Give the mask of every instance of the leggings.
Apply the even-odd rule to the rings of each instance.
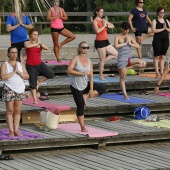
[[[84,103],[85,105],[84,101],[83,94],[87,94],[89,92],[90,88],[90,84],[89,81],[87,87],[83,90],[81,91],[77,89],[75,89],[71,84],[70,87],[71,91],[73,95],[74,100],[77,106],[77,116],[81,116],[84,115]],[[94,83],[93,86],[93,90],[96,90],[98,93],[100,95],[106,92],[106,88],[102,85],[98,83]]]

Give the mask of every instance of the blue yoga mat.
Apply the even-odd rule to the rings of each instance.
[[[100,81],[99,76],[94,76],[93,78],[94,82],[99,83],[108,83],[109,82],[110,83],[119,82],[119,78],[111,77],[103,77],[107,80],[101,80]]]
[[[103,94],[98,97],[109,99],[112,100],[121,101],[127,103],[135,103],[133,104],[140,103],[153,103],[156,101],[154,100],[149,100],[140,98],[134,97],[129,96],[130,99],[129,100],[125,100],[123,95],[115,94]]]

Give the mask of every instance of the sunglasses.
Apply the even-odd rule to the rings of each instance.
[[[143,4],[145,2],[139,2],[137,3]]]
[[[83,49],[89,49],[91,47],[86,46],[88,47],[80,47]]]

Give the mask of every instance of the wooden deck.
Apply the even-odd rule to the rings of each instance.
[[[159,143],[154,144],[145,144],[118,146],[112,146],[102,150],[96,150],[88,148],[86,149],[62,150],[48,151],[28,153],[20,153],[12,154],[15,160],[9,161],[1,161],[0,168],[7,170],[28,170],[32,169],[37,170],[70,170],[123,170],[166,170],[170,169],[169,153],[170,151],[170,143],[164,143],[166,144]]]
[[[33,125],[21,125],[20,128],[27,131],[35,133],[40,134],[46,137],[41,139],[20,140],[0,141],[0,150],[3,151],[18,150],[29,149],[52,148],[56,148],[67,147],[71,146],[73,147],[90,145],[98,148],[102,148],[109,144],[116,144],[134,142],[148,141],[161,140],[169,140],[170,138],[170,129],[161,129],[154,127],[148,127],[136,124],[130,121],[132,119],[121,117],[120,116],[120,121],[114,122],[109,122],[104,119],[100,120],[98,119],[94,120],[90,120],[86,119],[86,126],[90,126],[96,128],[101,129],[112,132],[118,132],[118,136],[106,137],[95,138],[91,138],[87,136],[78,134],[75,134],[58,129],[47,132],[48,131],[43,131],[43,132],[36,130],[35,126]],[[1,128],[5,128],[7,126],[2,124],[1,123]],[[169,119],[169,117],[165,116],[163,117],[165,117]]]

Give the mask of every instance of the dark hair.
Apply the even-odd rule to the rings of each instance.
[[[79,55],[81,52],[78,50],[80,49],[82,44],[85,43],[87,44],[87,42],[83,41],[79,43],[77,51]]]
[[[159,12],[164,9],[165,11],[165,8],[163,7],[158,7],[156,12],[157,16]]]
[[[137,6],[140,1],[141,0],[135,0],[136,6]],[[145,0],[142,1],[145,3]]]
[[[98,6],[97,8],[96,6],[94,13],[93,11],[94,16],[97,16],[96,12],[98,12],[102,9],[104,8],[102,6]]]
[[[121,24],[121,28],[124,30],[129,30],[130,28],[130,26],[128,22],[124,22]]]
[[[10,53],[11,51],[11,49],[17,49],[17,51],[18,51],[17,47],[13,46],[12,46],[8,48],[7,53]]]
[[[39,34],[38,30],[34,28],[33,28],[29,30],[29,38],[31,36],[34,31],[38,32],[38,34]]]

